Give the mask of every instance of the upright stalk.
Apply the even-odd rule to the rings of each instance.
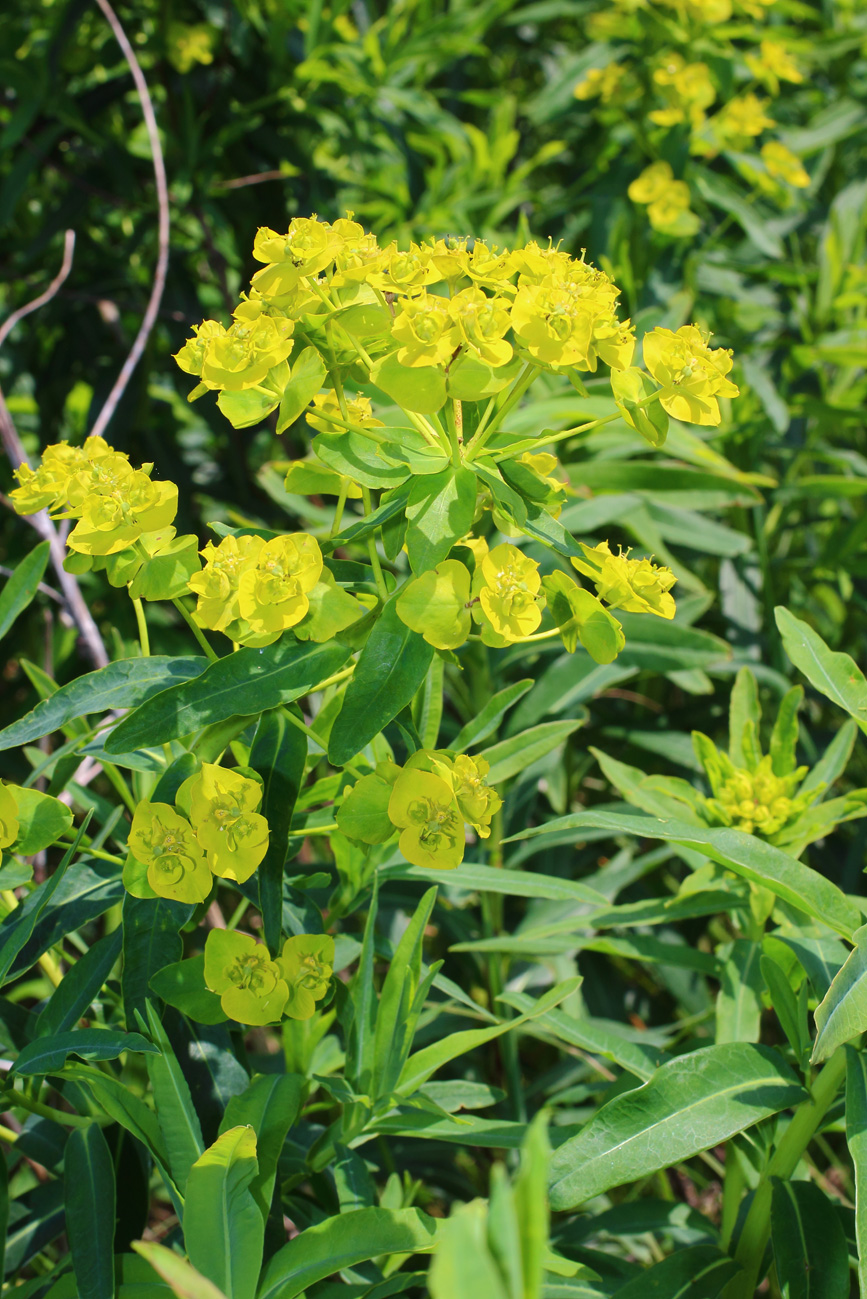
[[[769,1161],[756,1190],[734,1256],[744,1269],[729,1284],[723,1293],[723,1299],[753,1299],[759,1280],[762,1263],[770,1234],[772,1178],[786,1180],[790,1178],[836,1096],[845,1075],[846,1067],[845,1047],[840,1047],[829,1060],[813,1082],[810,1097],[798,1107],[774,1154]]]

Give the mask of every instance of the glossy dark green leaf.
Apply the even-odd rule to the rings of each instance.
[[[156,694],[174,685],[194,678],[207,667],[207,658],[191,656],[153,656],[148,658],[119,660],[103,668],[76,678],[39,703],[30,713],[0,732],[0,750],[16,747],[50,734],[71,720],[90,714],[100,714],[112,710],[135,707]]]
[[[101,916],[123,897],[123,887],[118,868],[114,864],[85,858],[77,860],[73,868],[64,872],[52,894],[47,900],[14,962],[10,973],[14,976],[29,968],[42,954],[62,940],[65,934]],[[30,915],[23,915],[45,886],[39,885],[14,915],[29,923]]]
[[[221,1126],[221,1133],[235,1126],[249,1124],[256,1132],[258,1171],[250,1183],[250,1190],[265,1219],[268,1215],[274,1190],[278,1163],[286,1136],[298,1117],[304,1093],[305,1080],[298,1074],[265,1074],[254,1077],[245,1091],[229,1100]]]
[[[332,727],[328,752],[329,760],[336,766],[342,766],[363,749],[411,700],[424,679],[434,652],[422,636],[406,627],[396,613],[396,595],[384,607],[362,650],[354,673],[345,692],[341,709]]]
[[[50,558],[50,542],[46,540],[38,543],[31,552],[20,561],[0,591],[0,638],[4,637],[21,613],[27,608],[35,596]]]
[[[119,928],[95,942],[76,962],[74,967],[54,991],[38,1017],[36,1031],[40,1037],[61,1032],[71,1028],[85,1015],[105,984],[121,953],[123,931]]]
[[[636,1180],[717,1145],[772,1114],[799,1103],[806,1093],[783,1058],[768,1047],[740,1042],[698,1049],[664,1065],[641,1087],[617,1097],[602,1106],[579,1133],[560,1146],[552,1157],[550,1194],[553,1208],[573,1208],[610,1188]]]
[[[785,1181],[774,1178],[771,1213],[772,1242],[778,1283],[785,1299],[830,1299],[847,1294],[849,1283],[849,1250],[837,1207],[816,1184],[810,1181]]]
[[[10,1075],[32,1076],[58,1072],[71,1054],[86,1060],[111,1060],[128,1051],[150,1054],[157,1053],[159,1049],[138,1033],[109,1029],[85,1028],[63,1032],[40,1038],[26,1046],[17,1057],[10,1071]]]
[[[269,839],[267,852],[257,871],[260,904],[265,940],[275,954],[280,943],[284,868],[289,846],[289,833],[295,803],[303,780],[308,748],[307,736],[293,725],[282,710],[273,710],[263,714],[256,731],[250,754],[250,765],[263,778],[264,786],[260,812],[268,819]]]
[[[740,1272],[740,1265],[733,1259],[712,1245],[695,1245],[678,1250],[674,1254],[646,1270],[617,1290],[618,1299],[717,1299],[731,1279]]]
[[[225,1022],[226,1016],[222,1009],[219,996],[208,989],[204,982],[204,954],[200,953],[191,957],[163,966],[152,975],[149,982],[150,989],[161,999],[187,1016],[203,1024],[213,1024]]]
[[[295,1299],[316,1282],[340,1271],[382,1254],[405,1254],[428,1253],[434,1248],[438,1222],[417,1209],[368,1208],[331,1218],[308,1228],[277,1252],[266,1264],[259,1292],[259,1299]]]
[[[123,961],[122,986],[126,1020],[128,1026],[136,1023],[135,1012],[145,1016],[151,978],[162,968],[179,960],[184,946],[179,931],[192,914],[193,906],[162,898],[140,899],[126,893],[123,899]]]
[[[105,746],[108,752],[125,752],[160,744],[237,716],[254,716],[300,697],[343,667],[349,657],[348,649],[333,643],[320,645],[288,641],[261,649],[244,648],[211,665],[196,680],[164,691],[130,714],[106,739]]]
[[[64,1183],[66,1202],[66,1227],[79,1299],[113,1299],[115,1292],[114,1249],[116,1198],[114,1163],[99,1125],[94,1123],[86,1128],[76,1128],[71,1132],[66,1147],[64,1165]]]
[[[148,1001],[146,1005],[148,1030],[157,1052],[146,1061],[156,1111],[169,1159],[172,1176],[179,1190],[183,1195],[191,1167],[205,1150],[200,1123],[194,1108],[190,1091],[173,1049],[152,1004]]]

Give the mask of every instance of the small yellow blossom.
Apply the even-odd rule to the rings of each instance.
[[[208,897],[212,883],[212,876],[191,825],[170,806],[162,803],[140,803],[134,815],[128,841],[130,851],[137,860],[147,867],[147,881],[151,889],[159,896],[187,903],[201,903]]]
[[[400,308],[392,327],[392,335],[401,345],[396,356],[400,363],[410,368],[444,366],[448,364],[461,342],[459,332],[450,312],[448,299],[424,292],[417,297],[400,299]]]
[[[613,554],[607,542],[603,542],[592,548],[581,542],[584,559],[572,558],[571,562],[578,571],[593,580],[598,594],[611,607],[630,612],[652,613],[667,619],[674,618],[675,602],[669,591],[676,580],[674,575],[668,568],[654,565],[647,559],[634,560],[628,557],[628,553]]]
[[[438,869],[454,869],[464,857],[465,843],[464,823],[453,791],[447,782],[433,773],[415,768],[405,768],[395,782],[389,799],[388,816],[392,823],[401,830],[398,847],[406,860],[417,866]]]
[[[332,978],[335,953],[334,939],[329,935],[303,934],[290,937],[285,941],[278,963],[290,993],[284,1011],[290,1018],[301,1020],[308,1019],[314,1014],[317,1002],[325,996]]]
[[[275,538],[263,544],[256,558],[255,565],[244,569],[239,577],[238,604],[241,618],[249,624],[251,634],[244,638],[247,644],[266,645],[277,639],[283,631],[296,625],[307,613],[309,606],[308,595],[316,585],[323,568],[322,554],[315,539],[307,534],[299,533]]]
[[[485,621],[498,636],[503,637],[506,642],[518,640],[533,633],[540,624],[543,599],[539,594],[541,585],[537,562],[525,556],[515,545],[504,543],[489,551],[482,559],[476,573],[473,589],[478,595],[480,609]]]
[[[258,782],[217,764],[204,763],[201,772],[191,778],[178,794],[178,801],[185,797],[189,805],[189,814],[199,844],[207,854],[208,866],[215,875],[242,883],[252,875],[266,854],[269,840],[268,821],[257,810],[262,800],[262,788]]]
[[[769,174],[796,188],[807,188],[810,183],[809,175],[798,157],[778,141],[769,141],[761,147],[761,156]]]
[[[248,935],[225,929],[211,929],[205,943],[204,979],[207,987],[220,996],[222,1009],[228,1017],[238,1022],[251,1025],[264,1025],[276,1022],[281,1018],[290,991],[280,962],[271,960],[268,948]]]
[[[730,350],[708,348],[708,335],[692,324],[673,331],[658,326],[643,339],[644,362],[651,375],[662,387],[660,401],[667,413],[676,419],[701,425],[715,426],[720,423],[721,417],[717,398],[737,396],[739,390],[726,376],[733,366]]]

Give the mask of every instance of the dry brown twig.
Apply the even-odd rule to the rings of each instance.
[[[119,20],[108,0],[95,0],[107,20],[129,66],[138,92],[151,149],[158,204],[158,255],[150,297],[137,336],[116,380],[90,432],[90,437],[103,435],[139,361],[156,320],[166,281],[169,250],[169,205],[166,173],[153,104],[145,77],[133,49]]]

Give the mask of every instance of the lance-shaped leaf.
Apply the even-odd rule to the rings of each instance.
[[[201,1156],[191,1168],[187,1182],[184,1215],[184,1239],[190,1263],[229,1299],[254,1299],[262,1261],[265,1222],[249,1187],[258,1173],[255,1130],[250,1126],[237,1126],[223,1133]]]
[[[551,1203],[555,1209],[571,1209],[611,1188],[635,1181],[721,1143],[763,1119],[803,1100],[806,1093],[791,1069],[775,1051],[766,1047],[740,1042],[702,1048],[663,1065],[645,1085],[617,1097],[600,1108],[581,1131],[554,1151],[551,1169]]]
[[[851,715],[862,730],[867,734],[867,678],[849,654],[832,651],[818,634],[805,622],[797,618],[783,607],[776,607],[775,616],[787,655],[793,663],[807,678],[815,688]]]

